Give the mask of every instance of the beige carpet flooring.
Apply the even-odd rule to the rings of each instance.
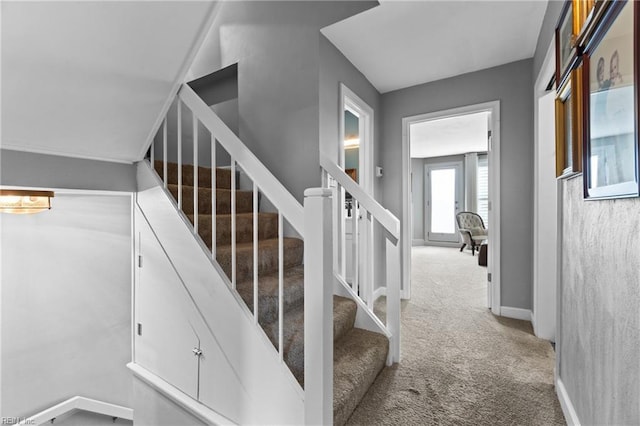
[[[347,423],[354,425],[564,425],[565,421],[553,386],[554,352],[549,342],[536,338],[528,322],[493,316],[486,307],[486,268],[478,266],[477,257],[466,251],[461,253],[456,249],[433,247],[414,247],[412,255],[412,299],[402,305],[402,360],[400,364],[383,370]]]

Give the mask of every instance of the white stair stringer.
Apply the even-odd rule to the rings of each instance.
[[[141,267],[136,268],[135,322],[142,324],[142,335],[135,334],[134,362],[154,373],[201,403],[238,424],[302,424],[304,420],[304,392],[240,299],[228,286],[220,268],[215,264],[176,207],[174,202],[146,162],[139,162],[137,166],[138,189],[135,208],[135,250],[140,257]],[[198,346],[203,352],[198,367],[198,358],[190,351]]]

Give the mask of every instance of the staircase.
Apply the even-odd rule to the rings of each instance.
[[[333,299],[334,371],[333,408],[334,424],[341,425],[345,423],[386,363],[390,343],[386,336],[359,328],[354,328],[357,306],[353,300],[335,295]],[[232,182],[232,171],[226,168],[215,168],[216,189],[211,188],[212,177],[210,168],[198,167],[198,234],[210,251],[215,243],[215,258],[229,280],[233,283],[232,222],[231,212],[232,188],[238,187],[237,182]],[[303,240],[293,237],[284,237],[283,242],[283,337],[283,359],[300,385],[304,387],[304,295]],[[257,220],[258,230],[257,267],[258,273],[257,310],[260,327],[277,350],[279,344],[279,230],[277,213],[259,211]],[[235,191],[235,247],[235,288],[250,312],[254,312],[254,238],[253,192],[239,189]],[[194,219],[194,168],[190,165],[182,165],[182,211],[193,225]],[[167,188],[176,200],[178,199],[178,164],[167,163]],[[159,176],[164,179],[163,161],[155,161],[154,167]],[[212,198],[215,193],[215,212],[212,212]]]

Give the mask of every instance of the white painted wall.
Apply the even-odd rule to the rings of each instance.
[[[536,165],[535,222],[534,297],[535,332],[537,336],[550,340],[555,341],[556,278],[557,272],[556,264],[557,254],[557,182],[555,176],[555,110],[554,105],[556,93],[552,92],[538,99],[538,137],[536,147]]]
[[[56,194],[52,210],[34,215],[0,215],[1,317],[1,385],[0,416],[29,416],[76,395],[80,395],[124,406],[132,406],[132,382],[126,364],[131,358],[131,196],[64,195]]]

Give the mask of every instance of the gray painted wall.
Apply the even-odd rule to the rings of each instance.
[[[52,210],[32,215],[0,215],[1,311],[1,416],[12,417],[32,415],[74,396],[78,395],[132,407],[132,382],[126,365],[131,359],[131,196],[58,195],[54,198]]]
[[[564,1],[556,0],[549,0],[538,39],[533,60],[533,71],[534,83],[540,71],[544,61],[549,46],[553,39],[556,25],[557,25]]]
[[[411,158],[411,175],[412,219],[412,239],[424,242],[425,238],[424,221],[425,210],[424,189],[424,158]]]
[[[533,201],[533,99],[532,60],[528,59],[493,68],[383,94],[382,99],[383,117],[382,160],[385,171],[383,204],[398,216],[402,218],[402,118],[410,116],[496,100],[500,100],[501,128],[501,205],[502,225],[501,254],[502,305],[516,308],[531,309]]]
[[[190,71],[191,76],[198,77],[234,63],[238,62],[239,124],[239,137],[298,200],[302,201],[304,189],[320,185],[319,152],[319,108],[320,28],[374,6],[376,2],[226,2],[221,4],[213,26]]]
[[[640,289],[638,278],[640,267],[640,215],[640,199],[584,201],[582,195],[582,176],[564,182],[563,188],[562,255],[562,281],[561,285],[559,343],[560,364],[559,375],[564,384],[581,423],[587,425],[640,425],[640,313]]]
[[[319,104],[319,124],[320,150],[339,165],[339,142],[341,137],[339,129],[339,118],[341,114],[340,83],[344,84],[374,110],[374,165],[381,165],[381,130],[382,114],[381,95],[366,78],[363,74],[356,69],[328,39],[321,35],[320,40]],[[380,226],[376,224],[374,228],[374,238],[375,242],[374,251],[376,269],[374,286],[378,288],[384,280],[385,275],[384,248],[385,240]],[[374,192],[374,198],[381,202],[383,178],[373,178]]]
[[[0,153],[0,184],[5,186],[68,189],[96,190],[134,192],[136,188],[135,171],[133,165],[58,156],[15,151],[2,149]]]

